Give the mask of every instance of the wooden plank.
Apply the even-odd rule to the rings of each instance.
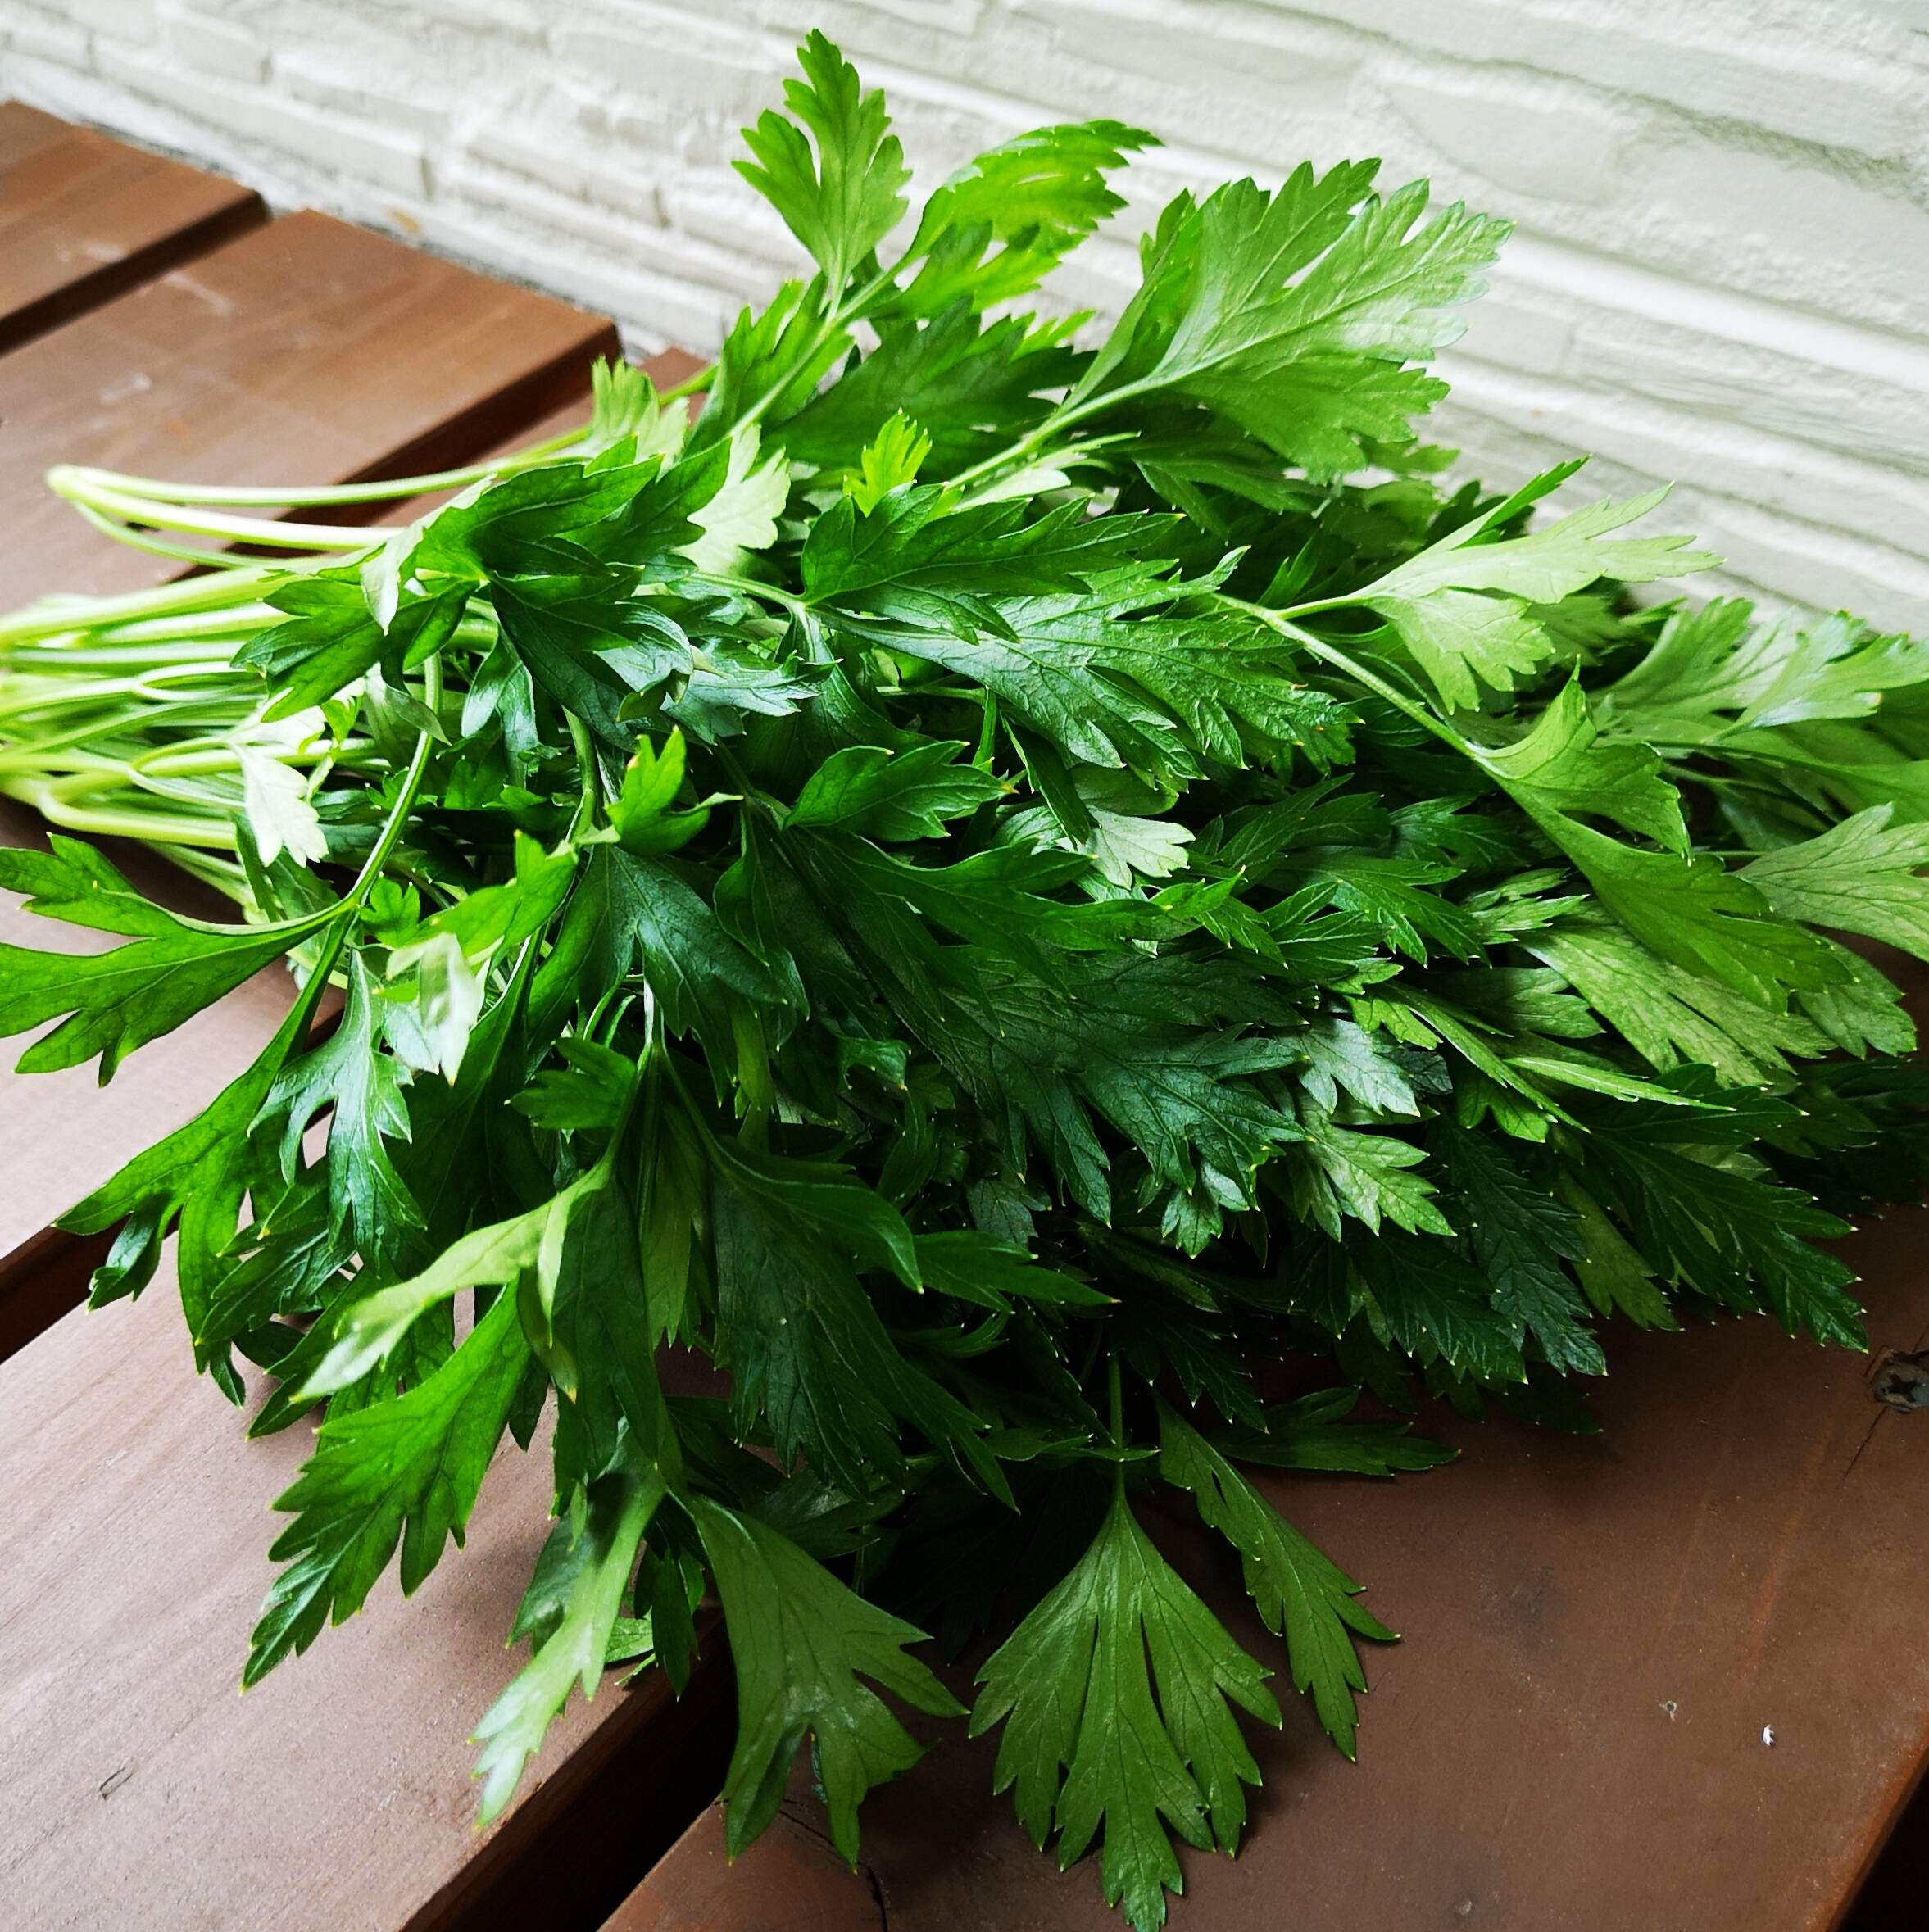
[[[267,1501],[286,1484],[311,1444],[307,1426],[248,1444],[238,1415],[190,1371],[170,1281],[160,1278],[136,1304],[70,1315],[0,1370],[0,1485],[9,1500],[0,1569],[0,1752],[13,1801],[0,1809],[0,1884],[7,1923],[52,1932],[130,1924],[206,1932],[393,1932],[515,1923],[595,1925],[694,1807],[681,1783],[716,1788],[731,1731],[727,1673],[699,1671],[683,1703],[674,1704],[655,1673],[627,1692],[611,1678],[592,1705],[574,1699],[542,1756],[550,1780],[479,1839],[468,1733],[520,1662],[502,1644],[547,1524],[547,1444],[498,1457],[461,1552],[452,1550],[410,1603],[389,1573],[361,1617],[238,1698],[248,1631],[270,1578]]]
[[[178,567],[100,537],[39,483],[48,466],[68,461],[180,480],[270,486],[284,482],[336,482],[408,472],[466,460],[579,392],[590,361],[617,346],[607,321],[314,213],[275,221],[0,358],[0,416],[8,425],[0,484],[0,603],[19,604],[52,592],[116,592],[152,583]]]
[[[1929,1887],[1929,1783],[1918,1783],[1916,1794],[1880,1855],[1845,1925],[1844,1932],[1921,1932],[1926,1889]]]
[[[1929,1424],[1877,1404],[1859,1358],[1791,1342],[1760,1320],[1700,1327],[1683,1336],[1618,1334],[1598,1403],[1605,1435],[1586,1440],[1432,1413],[1426,1426],[1464,1451],[1458,1465],[1390,1485],[1306,1475],[1264,1483],[1288,1516],[1370,1589],[1368,1601],[1407,1641],[1373,1653],[1357,1766],[1326,1745],[1302,1699],[1291,1698],[1282,1734],[1249,1735],[1267,1780],[1237,1861],[1183,1853],[1188,1896],[1174,1907],[1174,1932],[1238,1932],[1287,1922],[1314,1932],[1465,1925],[1500,1932],[1829,1932],[1840,1924],[1929,1753],[1929,1548],[1917,1507],[1929,1477]],[[612,1932],[747,1932],[784,1924],[837,1932],[942,1932],[980,1924],[1012,1932],[1117,1932],[1089,1859],[1064,1875],[1032,1848],[990,1785],[995,1740],[965,1744],[959,1727],[921,1726],[944,1745],[865,1807],[862,1886],[795,1831],[721,1871],[718,1818],[706,1815],[610,1922]],[[1878,1345],[1914,1349],[1929,1338],[1929,1278],[1919,1265],[1929,1215],[1897,1215],[1854,1241]],[[1236,1631],[1278,1665],[1280,1650],[1255,1625],[1224,1555],[1186,1527],[1169,1544]],[[794,1793],[793,1816],[814,1825],[810,1802]]]
[[[0,1261],[0,1361],[4,1361],[87,1299],[91,1275],[111,1250],[111,1234],[79,1237],[46,1227],[17,1245]]]
[[[237,1703],[231,1696],[248,1628],[266,1583],[272,1523],[261,1509],[307,1451],[308,1431],[247,1444],[238,1417],[195,1379],[166,1272],[134,1308],[70,1314],[0,1372],[0,1409],[35,1440],[31,1456],[0,1454],[0,1481],[37,1503],[15,1518],[0,1565],[0,1618],[13,1690],[0,1689],[0,1753],[36,1798],[0,1828],[0,1886],[36,1925],[108,1923],[137,1898],[147,1922],[211,1927],[400,1925],[421,1932],[518,1922],[597,1925],[720,1781],[732,1731],[730,1676],[719,1643],[709,1644],[680,1702],[654,1680],[574,1709],[553,1736],[539,1784],[491,1834],[475,1839],[466,1731],[515,1667],[500,1643],[547,1524],[547,1458],[506,1453],[472,1526],[468,1555],[453,1553],[411,1608],[385,1583],[370,1612]],[[51,1212],[199,1105],[265,1039],[288,999],[286,977],[277,968],[129,1059],[107,1097],[85,1095],[79,1075],[0,1086],[0,1171],[22,1180],[21,1212]],[[40,1235],[16,1254],[17,1307],[43,1320],[83,1283],[88,1245]],[[151,855],[116,854],[176,902],[193,891]],[[43,944],[68,930],[7,909],[8,934]],[[32,1538],[41,1558],[15,1560],[14,1535]],[[580,393],[556,427],[582,419]],[[539,422],[511,442],[556,433]]]
[[[886,1905],[867,1866],[846,1867],[811,1810],[809,1794],[789,1795],[766,1832],[733,1864],[726,1855],[721,1806],[713,1805],[690,1825],[660,1865],[607,1922],[607,1932],[890,1932]],[[1012,1932],[1005,1921],[981,1917],[977,1922]],[[1319,1932],[1306,1921],[1297,1921],[1301,1932]],[[1187,1932],[1182,1918],[1173,1932]]]
[[[0,102],[0,350],[10,349],[74,315],[260,223],[266,211],[256,193],[236,183],[138,149],[92,129],[75,126],[17,102]]]

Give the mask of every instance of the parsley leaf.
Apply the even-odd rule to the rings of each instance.
[[[1358,593],[1358,598],[1391,620],[1450,710],[1473,706],[1482,683],[1504,692],[1539,669],[1554,652],[1554,640],[1535,615],[1534,606],[1555,604],[1603,577],[1638,583],[1709,567],[1719,560],[1681,537],[1617,538],[1610,535],[1657,508],[1666,492],[1577,510],[1543,529],[1510,537],[1496,533],[1515,505],[1571,472],[1563,469],[1450,533]]]
[[[789,815],[790,826],[842,827],[887,841],[941,837],[947,821],[1003,796],[1006,788],[996,777],[975,764],[955,764],[964,745],[933,742],[895,756],[888,747],[854,746],[831,756],[813,773]]]
[[[477,1822],[486,1825],[506,1807],[525,1767],[576,1683],[587,1699],[596,1693],[644,1533],[665,1494],[660,1476],[617,1469],[590,1490],[580,1525],[565,1517],[549,1538],[511,1633],[511,1639],[531,1638],[534,1656],[478,1724],[475,1738],[483,1747],[475,1771],[485,1781]]]
[[[1160,1406],[1160,1472],[1163,1480],[1193,1494],[1203,1521],[1225,1536],[1241,1553],[1246,1586],[1269,1629],[1287,1639],[1296,1689],[1311,1693],[1323,1728],[1350,1759],[1355,1756],[1356,1695],[1367,1687],[1351,1634],[1386,1642],[1395,1636],[1356,1603],[1360,1589],[1278,1514],[1218,1449],[1169,1407]]]
[[[97,954],[43,953],[9,944],[0,945],[0,1036],[26,1032],[57,1018],[61,1022],[24,1051],[16,1066],[20,1073],[53,1071],[99,1057],[103,1085],[126,1054],[172,1030],[290,950],[304,934],[300,924],[261,929],[203,927],[170,917],[121,946]]]
[[[406,1071],[380,1049],[376,1036],[375,997],[367,966],[358,950],[348,957],[348,995],[339,1025],[327,1041],[286,1067],[271,1087],[259,1120],[283,1117],[280,1155],[284,1176],[295,1178],[303,1136],[319,1114],[328,1113],[325,1160],[333,1230],[351,1229],[361,1254],[377,1264],[422,1222],[422,1215],[385,1145],[385,1139],[407,1138],[411,1124],[402,1093]]]
[[[1892,824],[1894,809],[1885,804],[1856,814],[1813,839],[1763,854],[1742,868],[1742,873],[1781,917],[1884,941],[1922,959],[1929,959],[1929,884],[1921,874],[1929,860],[1929,826]]]
[[[1507,232],[1506,225],[1454,206],[1421,227],[1427,191],[1416,183],[1379,202],[1368,193],[1376,163],[1345,164],[1318,176],[1304,164],[1273,194],[1247,179],[1220,188],[1200,203],[1183,193],[1169,206],[1146,246],[1144,283],[1071,396],[1073,405],[1164,391],[1199,401],[1314,474],[1341,474],[1359,465],[1364,440],[1406,441],[1409,420],[1444,394],[1444,385],[1404,365],[1427,357],[1460,332],[1452,306],[1480,291],[1479,276]]]
[[[863,91],[855,69],[820,31],[812,31],[797,52],[803,78],[786,82],[785,96],[795,120],[768,109],[743,136],[754,159],[735,166],[773,205],[793,233],[819,261],[829,290],[840,293],[855,269],[888,234],[906,207],[901,190],[910,179],[880,93]]]
[[[275,1542],[270,1557],[288,1565],[271,1590],[252,1637],[243,1684],[255,1684],[291,1652],[304,1652],[329,1618],[338,1625],[359,1609],[401,1540],[401,1582],[410,1594],[436,1566],[450,1535],[458,1543],[502,1434],[529,1353],[511,1296],[503,1295],[438,1370],[403,1395],[326,1421],[317,1435],[315,1453],[275,1506],[297,1518]]]
[[[858,1853],[857,1807],[869,1787],[910,1768],[923,1751],[877,1694],[860,1680],[867,1678],[920,1711],[937,1716],[960,1715],[961,1709],[926,1666],[905,1652],[923,1633],[865,1603],[780,1532],[751,1516],[702,1500],[694,1505],[697,1526],[721,1599],[738,1675],[739,1737],[724,1785],[726,1844],[735,1856],[769,1824],[782,1799],[792,1760],[808,1735],[828,1805],[833,1844],[853,1863]]]
[[[1183,1889],[1169,1831],[1202,1848],[1234,1849],[1248,1816],[1242,1785],[1260,1781],[1232,1710],[1235,1705],[1270,1725],[1281,1720],[1263,1667],[1246,1654],[1158,1553],[1119,1492],[1086,1554],[983,1667],[970,1729],[977,1735],[1004,1723],[994,1780],[996,1790],[1013,1789],[1020,1821],[1041,1848],[1055,1830],[1061,1867],[1074,1862],[1103,1829],[1102,1884],[1108,1903],[1120,1903],[1135,1930],[1164,1925],[1166,1892]]]

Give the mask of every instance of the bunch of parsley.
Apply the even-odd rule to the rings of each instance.
[[[291,492],[187,489],[75,470],[54,479],[97,523],[211,569],[143,597],[43,606],[0,624],[0,785],[70,828],[148,838],[246,903],[245,924],[202,923],[150,904],[77,838],[0,860],[35,910],[125,937],[89,958],[3,949],[0,1031],[43,1027],[23,1068],[116,1063],[283,955],[304,991],[256,1064],[66,1218],[118,1235],[93,1300],[139,1293],[170,1232],[196,1361],[239,1402],[238,1354],[275,1379],[257,1433],[325,1408],[246,1670],[251,1682],[358,1608],[397,1550],[411,1590],[461,1533],[499,1442],[551,1427],[557,1517],[515,1628],[533,1654],[480,1726],[485,1816],[501,1809],[573,1685],[639,1655],[683,1683],[707,1590],[719,1599],[739,1682],[740,1733],[724,1794],[733,1850],[768,1824],[807,1735],[838,1847],[855,1856],[860,1800],[920,1752],[880,1692],[937,1718],[964,1714],[912,1646],[996,1633],[974,1712],[1027,1830],[1069,1862],[1101,1840],[1105,1894],[1148,1929],[1181,1880],[1172,1840],[1232,1848],[1258,1775],[1239,1717],[1277,1724],[1276,1666],[1351,1754],[1360,1638],[1386,1638],[1351,1581],[1274,1512],[1241,1466],[1389,1472],[1440,1459],[1398,1426],[1345,1421],[1358,1386],[1405,1407],[1410,1386],[1569,1420],[1611,1322],[1758,1310],[1827,1342],[1860,1342],[1840,1214],[1918,1187],[1925,1095],[1895,988],[1837,933],[1929,953],[1929,648],[1839,618],[1809,627],[1623,595],[1713,561],[1682,537],[1632,533],[1653,498],[1532,518],[1571,465],[1501,500],[1446,487],[1412,426],[1444,388],[1424,372],[1505,230],[1353,164],[1175,200],[1142,245],[1142,286],[1103,341],[1012,308],[1119,203],[1107,179],[1149,137],[1109,121],[1046,129],[994,148],[938,188],[901,243],[907,172],[880,98],[817,35],[742,166],[817,264],[729,333],[698,416],[630,370],[605,371],[583,434],[488,470],[410,480],[459,493],[388,536],[234,515]],[[1223,1626],[1148,1538],[1140,1499],[1164,1485],[1237,1549],[1266,1636]],[[1254,1376],[1287,1349],[1329,1357],[1346,1387],[1280,1403]],[[710,1357],[728,1394],[665,1397],[657,1363],[666,1343]],[[301,553],[273,566],[211,549],[242,537]]]

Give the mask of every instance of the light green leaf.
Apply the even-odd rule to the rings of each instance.
[[[919,470],[931,453],[931,438],[901,410],[888,418],[862,452],[857,473],[846,476],[845,492],[854,498],[860,511],[868,518],[892,490],[915,481]]]
[[[1376,1232],[1384,1220],[1413,1231],[1448,1236],[1453,1228],[1436,1203],[1434,1183],[1410,1171],[1425,1161],[1425,1150],[1387,1132],[1357,1131],[1339,1126],[1310,1098],[1302,1102],[1300,1116],[1305,1141],[1283,1150],[1296,1211],[1337,1240],[1342,1238],[1346,1218],[1355,1218]]]
[[[1684,1064],[1712,1066],[1725,1082],[1739,1086],[1777,1082],[1788,1077],[1787,1056],[1813,1057],[1827,1050],[1827,1041],[1797,1014],[1774,1012],[1720,982],[1661,959],[1631,935],[1599,918],[1567,920],[1522,941],[1530,951],[1555,968],[1653,1066],[1663,1072]]]
[[[760,438],[755,425],[741,424],[732,433],[728,447],[728,466],[721,486],[707,501],[689,510],[690,520],[698,528],[699,537],[682,546],[682,554],[700,571],[728,573],[739,569],[747,554],[768,549],[778,538],[778,522],[790,494],[790,472],[781,451],[759,461]]]
[[[1269,1725],[1282,1721],[1263,1667],[1246,1653],[1155,1549],[1119,1491],[1094,1542],[1071,1572],[1035,1607],[978,1674],[983,1691],[971,1716],[974,1736],[1005,1723],[994,1777],[995,1789],[1013,1789],[1019,1819],[1040,1847],[1055,1828],[1061,1868],[1075,1862],[1103,1830],[1102,1881],[1108,1903],[1121,1903],[1134,1932],[1152,1932],[1166,1920],[1164,1893],[1183,1889],[1169,1830],[1201,1848],[1235,1849],[1247,1816],[1243,1785],[1260,1779],[1232,1711],[1235,1704]]]
[[[666,1492],[662,1476],[652,1467],[640,1474],[620,1468],[592,1486],[579,1525],[566,1516],[552,1531],[511,1637],[532,1637],[535,1653],[478,1725],[474,1740],[483,1745],[474,1772],[485,1781],[476,1823],[484,1826],[501,1813],[575,1684],[588,1701],[597,1689],[643,1535]]]
[[[141,937],[98,954],[43,953],[11,945],[0,945],[0,1036],[21,1032],[58,1018],[61,1022],[27,1049],[16,1064],[21,1073],[54,1071],[99,1056],[103,1085],[128,1053],[173,1029],[292,949],[315,923],[256,928],[202,927],[166,916],[165,928],[121,906],[110,914],[120,923],[142,917]]]
[[[1564,818],[1547,828],[1620,923],[1656,953],[1692,971],[1729,986],[1772,1014],[1784,1011],[1790,991],[1813,991],[1838,982],[1844,975],[1824,940],[1773,915],[1767,897],[1745,874],[1708,855],[1688,859],[1636,849]]]
[[[1427,185],[1415,182],[1379,202],[1369,192],[1376,163],[1341,163],[1321,177],[1303,165],[1272,195],[1246,179],[1219,188],[1201,204],[1183,194],[1169,206],[1143,249],[1144,282],[1072,395],[1075,405],[1110,394],[1168,392],[1204,405],[1315,475],[1335,475],[1360,465],[1364,440],[1410,441],[1409,419],[1437,401],[1445,386],[1405,365],[1428,359],[1461,330],[1453,306],[1481,292],[1480,275],[1507,232],[1506,224],[1451,206],[1423,228]]]
[[[1878,634],[1854,619],[1837,615],[1805,624],[1786,615],[1757,620],[1751,605],[1741,599],[1717,599],[1698,609],[1676,610],[1649,652],[1603,695],[1600,712],[1614,728],[1666,746],[1715,745],[1815,719],[1857,719],[1877,713],[1886,694],[1929,679],[1929,642]],[[1746,740],[1750,755],[1775,755],[1778,747],[1767,737]]]
[[[565,843],[550,853],[519,828],[513,835],[514,878],[502,883],[482,887],[424,920],[395,946],[390,955],[390,973],[401,973],[413,967],[438,937],[454,937],[466,958],[480,964],[502,948],[512,948],[543,930],[563,902],[575,874],[579,860],[575,851]]]
[[[1654,754],[1644,745],[1601,741],[1577,678],[1565,685],[1531,730],[1510,746],[1474,748],[1473,757],[1536,819],[1598,816],[1682,854],[1689,848],[1679,794]]]
[[[0,847],[0,888],[25,895],[24,910],[73,924],[125,936],[166,937],[179,932],[181,923],[170,913],[140,894],[100,851],[87,843],[52,831],[45,854],[27,847]]]
[[[1503,692],[1536,671],[1553,655],[1554,642],[1530,607],[1552,604],[1603,578],[1638,583],[1712,567],[1720,560],[1683,536],[1612,539],[1610,534],[1646,515],[1661,503],[1664,489],[1617,504],[1607,501],[1573,513],[1544,529],[1515,537],[1480,541],[1510,506],[1483,514],[1368,585],[1357,597],[1392,622],[1450,710],[1475,706],[1482,683]]]
[[[606,1177],[601,1168],[592,1170],[541,1207],[463,1235],[418,1275],[355,1299],[326,1318],[330,1337],[327,1350],[306,1376],[301,1393],[304,1398],[320,1397],[347,1386],[391,1355],[420,1316],[468,1288],[513,1285],[525,1270],[537,1270],[553,1278],[571,1218]]]
[[[579,450],[586,454],[596,453],[625,439],[633,439],[635,456],[640,459],[655,456],[670,461],[680,452],[689,424],[684,401],[660,399],[651,378],[642,368],[624,361],[598,358],[592,368],[592,401],[590,424]]]
[[[840,295],[854,270],[890,232],[906,206],[901,191],[910,178],[880,92],[863,92],[856,70],[820,31],[813,30],[797,52],[803,78],[785,82],[785,98],[795,120],[768,109],[743,135],[755,160],[733,165],[778,211],[797,238],[819,261],[832,297]]]
[[[978,155],[938,187],[927,202],[905,261],[919,265],[896,306],[921,316],[937,316],[957,302],[981,311],[1030,292],[1063,256],[1124,202],[1107,184],[1107,176],[1137,150],[1158,145],[1154,137],[1114,121],[1097,120],[1042,128],[1016,137]]]
[[[624,850],[644,858],[679,849],[701,832],[710,816],[708,804],[679,810],[674,803],[684,782],[687,754],[682,732],[673,728],[660,749],[647,738],[640,742],[624,770],[620,792],[609,806],[610,822]]]
[[[502,1295],[459,1348],[428,1378],[398,1396],[327,1421],[317,1434],[315,1454],[274,1507],[296,1517],[270,1549],[270,1559],[288,1565],[270,1590],[252,1638],[243,1685],[255,1684],[288,1654],[305,1651],[330,1617],[338,1625],[360,1608],[401,1541],[403,1593],[411,1594],[438,1563],[448,1536],[461,1544],[467,1520],[502,1431],[529,1354],[511,1295]]]
[[[1741,868],[1742,876],[1763,892],[1780,916],[1826,928],[1856,932],[1895,946],[1919,959],[1929,959],[1929,882],[1921,873],[1929,863],[1929,824],[1891,825],[1893,807],[1881,805],[1859,812],[1814,838],[1765,854]]]
[[[1322,1109],[1330,1113],[1337,1103],[1340,1088],[1364,1107],[1400,1115],[1417,1116],[1420,1109],[1412,1082],[1399,1062],[1386,1052],[1354,1021],[1324,1015],[1291,1037],[1306,1059],[1300,1082]]]
[[[327,858],[328,844],[309,795],[308,780],[302,771],[257,746],[236,742],[234,747],[243,775],[245,814],[261,862],[269,865],[284,851],[300,863],[314,864]]]

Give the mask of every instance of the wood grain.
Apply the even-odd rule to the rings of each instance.
[[[1432,1413],[1425,1426],[1464,1452],[1455,1466],[1388,1484],[1317,1476],[1266,1478],[1273,1500],[1369,1590],[1367,1603],[1406,1640],[1373,1652],[1357,1766],[1335,1753],[1291,1689],[1283,1733],[1248,1733],[1267,1780],[1237,1860],[1182,1853],[1188,1895],[1173,1906],[1173,1932],[1383,1932],[1466,1926],[1477,1932],[1829,1932],[1840,1924],[1929,1752],[1929,1546],[1919,1517],[1929,1472],[1929,1422],[1884,1409],[1868,1394],[1862,1358],[1792,1342],[1759,1319],[1665,1336],[1617,1332],[1598,1406],[1606,1433],[1587,1440]],[[778,1925],[895,1932],[1117,1932],[1089,1859],[1064,1875],[1033,1848],[989,1785],[996,1743],[924,1725],[945,1740],[910,1776],[873,1794],[863,1817],[864,1887],[855,1889],[826,1846],[801,1875],[794,1841],[719,1871],[715,1814],[698,1823],[611,1922],[623,1932],[759,1932]],[[1929,1335],[1928,1214],[1912,1210],[1854,1240],[1877,1345],[1914,1349]],[[1223,1553],[1186,1527],[1167,1541],[1236,1632],[1278,1668],[1281,1647],[1256,1626]]]
[[[712,1641],[680,1703],[656,1680],[574,1707],[553,1734],[538,1785],[490,1834],[475,1836],[467,1731],[518,1664],[500,1646],[547,1524],[547,1456],[503,1454],[471,1526],[467,1556],[452,1553],[409,1608],[388,1579],[365,1614],[239,1701],[234,1694],[247,1630],[270,1577],[268,1502],[309,1450],[307,1427],[253,1445],[210,1385],[195,1380],[166,1268],[139,1302],[97,1315],[70,1312],[0,1368],[0,1481],[12,1503],[0,1547],[0,1744],[12,1803],[0,1809],[0,1890],[6,1922],[44,1927],[363,1927],[444,1932],[514,1923],[595,1926],[719,1783],[731,1739],[730,1676]],[[0,600],[48,589],[123,588],[171,575],[175,565],[112,549],[38,500],[33,481],[46,460],[84,459],[181,475],[329,481],[430,466],[547,433],[545,408],[581,419],[591,355],[615,347],[608,325],[314,217],[296,217],[0,361],[0,498],[11,522],[0,557]],[[30,1336],[78,1293],[98,1245],[46,1231],[46,1219],[203,1104],[265,1041],[290,997],[278,967],[131,1059],[102,1096],[83,1072],[0,1081],[0,1354]],[[77,950],[114,941],[7,905],[0,923],[8,941]],[[170,902],[193,905],[197,891],[149,855],[116,853],[125,868]],[[38,837],[25,814],[0,814],[0,839]]]
[[[728,1739],[728,1681],[710,1673],[678,1708],[655,1676],[626,1693],[610,1678],[592,1704],[573,1698],[538,1767],[558,1776],[479,1839],[468,1733],[520,1662],[502,1644],[547,1525],[549,1466],[544,1440],[527,1456],[505,1444],[470,1526],[469,1538],[406,1603],[390,1571],[361,1615],[239,1697],[248,1631],[273,1572],[265,1557],[275,1522],[266,1509],[311,1446],[306,1424],[260,1443],[242,1439],[243,1418],[193,1372],[166,1271],[137,1304],[71,1314],[0,1370],[0,1488],[9,1499],[0,1562],[0,1747],[11,1802],[0,1807],[0,1893],[7,1925],[54,1932],[138,1925],[152,1932],[392,1932],[501,1924],[496,1909],[520,1898],[527,1925],[593,1924],[620,1897],[651,1850],[653,1812],[674,1829],[691,1807],[665,1800],[665,1784],[695,1775],[715,1788]]]
[[[477,460],[486,460],[516,453],[579,430],[588,419],[590,407],[586,388],[478,456]],[[660,390],[682,383],[706,365],[701,359],[682,349],[672,347],[642,361],[639,365]],[[384,505],[372,521],[379,525],[397,525],[415,519],[447,499],[446,495],[425,495]],[[689,403],[693,416],[702,398],[692,396]]]
[[[683,1834],[660,1866],[607,1922],[608,1932],[890,1932],[887,1910],[868,1866],[847,1867],[835,1852],[809,1793],[793,1790],[768,1829],[733,1864],[727,1857],[721,1806],[710,1806]]]
[[[9,349],[170,266],[186,261],[266,219],[259,196],[241,185],[63,121],[17,102],[0,102],[0,350]]]
[[[179,568],[101,537],[39,484],[54,463],[89,464],[138,475],[264,486],[353,480],[464,461],[582,392],[592,358],[616,351],[608,322],[316,214],[302,213],[271,223],[0,358],[0,604],[16,605],[47,593],[123,592],[162,579]]]

